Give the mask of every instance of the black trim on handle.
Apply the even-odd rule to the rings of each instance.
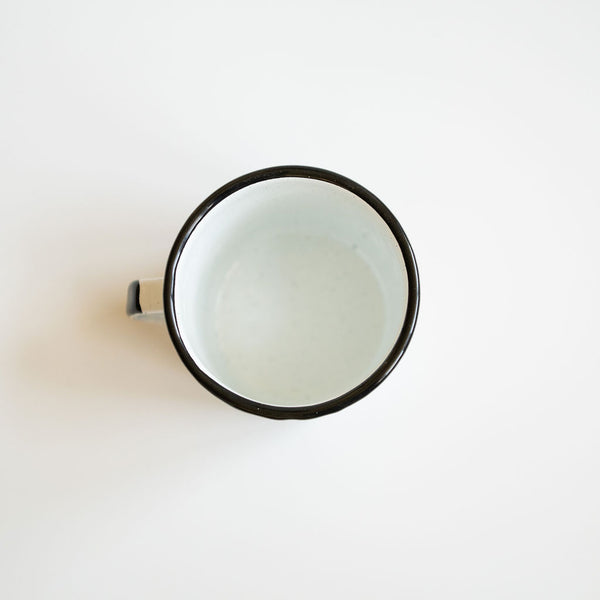
[[[127,315],[131,316],[142,313],[140,302],[140,284],[139,279],[130,283],[127,290],[126,311]]]
[[[341,175],[324,169],[301,166],[280,166],[259,170],[240,177],[221,187],[200,204],[187,220],[176,239],[169,256],[164,279],[164,311],[169,334],[181,359],[192,374],[205,388],[224,401],[241,410],[273,419],[308,419],[339,411],[367,395],[387,377],[402,357],[411,339],[417,319],[420,296],[420,288],[418,270],[413,251],[407,237],[399,223],[389,209],[372,193],[357,183]],[[404,323],[395,344],[389,354],[372,374],[355,388],[334,399],[310,406],[288,407],[263,404],[237,394],[219,384],[200,368],[187,351],[178,326],[174,300],[175,278],[178,263],[186,243],[197,225],[216,205],[233,193],[245,187],[261,181],[286,177],[297,177],[321,180],[349,190],[373,208],[388,226],[395,237],[401,250],[407,271],[408,283],[408,301]]]

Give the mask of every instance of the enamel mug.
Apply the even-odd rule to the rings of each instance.
[[[214,192],[195,209],[177,236],[168,259],[164,279],[135,280],[128,289],[127,312],[133,318],[164,319],[174,346],[190,373],[213,394],[240,410],[276,419],[306,419],[335,412],[366,396],[390,374],[407,348],[415,327],[419,301],[419,280],[415,257],[404,231],[389,209],[367,189],[347,178],[327,170],[298,166],[284,166],[264,169],[239,177]]]

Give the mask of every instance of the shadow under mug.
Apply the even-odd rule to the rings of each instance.
[[[281,166],[256,171],[235,179],[214,192],[190,215],[173,244],[163,279],[138,280],[128,286],[127,313],[134,318],[165,320],[172,342],[187,368],[205,388],[232,406],[251,413],[277,419],[318,417],[341,409],[364,397],[386,378],[404,354],[415,327],[419,302],[419,276],[413,252],[403,229],[388,208],[368,190],[344,176],[315,167]]]

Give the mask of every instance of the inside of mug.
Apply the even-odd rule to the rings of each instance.
[[[408,281],[404,260],[396,238],[380,215],[360,197],[340,186],[319,180],[299,177],[287,177],[256,182],[235,192],[213,207],[196,226],[182,250],[175,272],[173,296],[177,326],[188,353],[203,371],[222,386],[250,400],[273,406],[298,407],[319,404],[348,392],[368,378],[388,356],[401,331],[407,309]]]

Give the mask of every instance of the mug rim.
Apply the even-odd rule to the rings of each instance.
[[[332,171],[315,167],[288,165],[264,168],[241,176],[222,186],[210,195],[193,211],[184,224],[175,240],[169,255],[165,271],[163,297],[165,318],[170,337],[182,361],[194,377],[210,392],[231,406],[250,413],[274,419],[309,419],[339,411],[366,396],[387,378],[404,354],[413,335],[418,313],[420,298],[420,287],[418,269],[412,248],[404,231],[396,218],[383,202],[367,189],[350,179]],[[353,193],[373,208],[389,227],[400,247],[407,274],[408,284],[408,296],[405,318],[400,332],[390,352],[375,370],[358,385],[336,398],[308,406],[289,407],[264,404],[237,394],[217,382],[198,365],[187,351],[178,327],[174,298],[175,277],[179,260],[187,241],[198,224],[220,202],[238,190],[261,181],[288,177],[296,177],[320,180],[343,188]]]

